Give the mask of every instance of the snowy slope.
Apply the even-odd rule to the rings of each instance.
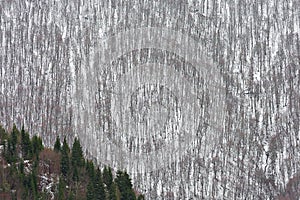
[[[71,143],[74,136],[79,136],[87,154],[101,164],[110,164],[113,168],[124,167],[132,174],[134,185],[150,199],[271,199],[285,196],[289,192],[298,195],[292,188],[299,188],[300,134],[299,130],[300,54],[300,4],[298,0],[222,0],[176,1],[166,0],[150,1],[146,0],[102,1],[98,0],[48,1],[15,1],[1,0],[0,8],[0,123],[11,128],[14,121],[20,127],[23,123],[30,133],[41,135],[46,145],[53,145],[57,134],[67,137]],[[170,149],[173,142],[175,151],[179,149],[181,138],[187,135],[173,135],[166,131],[155,139],[169,145],[159,160],[166,164],[151,172],[137,162],[133,165],[125,160],[120,163],[122,155],[117,147],[126,148],[133,142],[133,152],[138,152],[150,133],[141,129],[136,132],[142,140],[135,140],[123,130],[134,130],[125,115],[116,116],[124,112],[117,105],[121,102],[129,109],[131,101],[121,98],[106,91],[120,87],[121,92],[127,91],[140,99],[143,92],[156,90],[151,81],[151,76],[143,79],[137,72],[144,73],[143,68],[131,69],[148,66],[142,64],[134,65],[134,58],[149,59],[152,63],[161,64],[153,66],[153,70],[166,73],[157,74],[156,79],[167,77],[171,79],[166,83],[173,93],[166,93],[169,98],[182,103],[179,111],[172,110],[171,103],[159,104],[167,107],[167,111],[152,107],[151,113],[150,130],[160,130],[162,121],[169,119],[171,124],[163,130],[171,130],[174,123],[198,126],[187,118],[170,116],[185,116],[184,108],[198,111],[207,119],[199,131],[200,137],[191,137],[190,148],[185,148],[184,153],[174,154]],[[203,102],[200,112],[195,102],[186,97],[194,98],[192,90],[186,89],[192,84],[186,81],[172,83],[172,77],[186,78],[173,71],[164,71],[164,62],[169,57],[180,60],[182,57],[176,55],[182,53],[187,61],[189,55],[173,47],[175,54],[171,54],[169,49],[155,50],[153,54],[146,51],[126,51],[117,47],[119,53],[125,52],[115,62],[116,69],[112,68],[112,73],[99,63],[111,58],[112,54],[102,51],[114,45],[102,43],[126,31],[149,27],[169,28],[193,39],[201,49],[204,58],[213,64],[217,74],[213,78],[222,77],[222,90],[225,96],[218,96],[225,104],[221,112],[225,120],[219,123],[217,134],[213,134],[216,113],[209,113],[205,105],[213,107],[214,98],[206,98],[205,94],[210,94],[210,77],[203,76]],[[124,63],[130,67],[126,75],[115,73]],[[133,157],[140,154],[133,153],[123,158],[145,162],[143,157]],[[143,111],[141,107],[135,120],[142,122]],[[136,85],[146,85],[152,85],[147,88],[137,89]],[[122,131],[116,133],[114,126],[122,126]],[[143,45],[134,42],[136,50]],[[187,62],[182,62],[179,66],[188,66]],[[153,159],[155,153],[150,155],[148,159]],[[179,44],[185,43],[178,38]],[[154,165],[159,161],[154,159]]]

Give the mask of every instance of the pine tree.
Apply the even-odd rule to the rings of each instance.
[[[57,136],[56,139],[56,141],[54,145],[54,151],[59,152],[61,151],[61,145],[59,136]]]

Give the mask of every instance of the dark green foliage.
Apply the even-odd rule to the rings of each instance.
[[[86,164],[86,170],[88,175],[90,179],[93,179],[95,175],[94,165],[92,161],[87,161]]]
[[[120,200],[134,200],[136,199],[135,194],[132,188],[132,184],[128,174],[126,172],[118,171],[117,172],[116,179],[115,181],[117,185],[120,192]]]
[[[43,148],[42,140],[41,138],[35,135],[32,138],[32,152],[34,157],[38,159],[39,155],[39,154],[44,147]]]
[[[32,172],[32,173],[24,177],[23,183],[24,189],[22,196],[23,196],[23,199],[36,199],[38,194],[37,185],[37,176],[35,171]]]
[[[102,179],[102,174],[100,170],[98,169],[97,168],[96,173],[94,180],[94,183],[95,197],[96,200],[101,200],[105,199],[105,190],[104,185]]]
[[[145,200],[145,199],[144,195],[139,195],[137,199],[138,200]]]
[[[54,145],[54,151],[59,152],[61,151],[61,144],[59,136],[57,136],[56,139],[56,141]]]
[[[65,198],[64,193],[64,189],[65,191],[66,186],[65,182],[62,177],[60,177],[58,187],[58,200],[64,200]]]
[[[72,180],[75,181],[79,181],[79,176],[78,167],[74,166],[72,168],[73,173],[72,174]]]
[[[0,138],[6,141],[4,147],[3,156],[10,165],[6,167],[6,177],[9,177],[5,184],[0,185],[3,191],[15,190],[16,192],[11,194],[11,199],[33,200],[38,199],[42,200],[51,198],[47,192],[40,191],[39,178],[40,174],[48,170],[57,174],[61,175],[57,184],[57,192],[53,198],[57,200],[74,199],[103,200],[127,200],[136,199],[129,176],[126,172],[118,171],[116,179],[114,179],[111,167],[105,167],[103,171],[96,169],[93,162],[88,160],[86,161],[83,156],[83,152],[79,141],[76,137],[71,152],[65,137],[62,146],[60,146],[60,141],[58,136],[55,146],[55,153],[49,149],[44,149],[41,138],[37,136],[30,137],[23,126],[20,133],[15,125],[10,134],[6,134],[0,125]]]
[[[112,174],[111,169],[110,167],[106,167],[106,165],[103,171],[103,180],[104,184],[108,187],[110,187],[113,181],[113,177]]]
[[[75,200],[75,196],[73,192],[70,192],[68,199],[69,200]]]
[[[79,177],[78,167],[79,168],[80,168],[84,166],[84,161],[82,148],[78,139],[76,137],[75,139],[72,147],[71,160],[73,175],[72,177],[74,181],[78,181]]]
[[[94,186],[92,181],[89,181],[88,186],[87,184],[87,189],[86,196],[87,200],[94,200],[95,198],[95,191]]]
[[[108,195],[109,193],[108,199],[111,200],[117,200],[118,199],[117,196],[117,191],[115,182],[113,182],[108,189]]]
[[[8,136],[8,135],[4,128],[0,125],[0,146],[2,143],[3,145],[6,140],[7,140]]]
[[[17,156],[16,147],[13,145],[11,137],[9,137],[7,141],[7,143],[4,147],[4,156],[7,162],[10,163],[16,162]]]
[[[9,163],[16,162],[17,158],[17,146],[18,136],[19,132],[14,123],[13,128],[13,129],[9,138],[8,137],[6,152],[6,158]]]
[[[16,126],[14,123],[13,128],[11,135],[11,143],[14,149],[16,149],[17,139],[18,139],[19,131],[16,127]]]
[[[32,146],[29,134],[25,132],[24,127],[25,126],[22,126],[21,133],[21,143],[23,158],[27,160],[27,159],[31,159],[32,157]]]
[[[84,161],[82,148],[78,139],[76,138],[75,138],[72,148],[72,166],[75,166],[80,167],[84,166]]]
[[[112,172],[110,167],[106,167],[106,165],[103,171],[103,183],[105,184],[108,195],[108,199],[111,200],[115,200],[117,199],[116,190],[117,192],[116,187],[116,186],[113,181],[113,177]]]
[[[14,123],[13,129],[10,135],[10,136],[7,137],[7,141],[5,146],[4,144],[4,156],[8,163],[12,163],[16,162],[18,157],[17,154],[17,145],[19,132]]]
[[[68,145],[66,141],[66,138],[64,138],[62,149],[61,156],[61,163],[60,161],[61,167],[61,171],[62,175],[66,178],[68,175],[70,166],[68,165],[70,165],[69,156],[69,152],[70,150]]]

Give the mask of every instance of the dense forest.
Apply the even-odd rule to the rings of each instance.
[[[12,199],[33,200],[39,199],[72,200],[132,200],[136,199],[141,200],[145,197],[134,190],[129,175],[124,171],[119,170],[115,172],[109,167],[99,168],[90,160],[84,158],[81,145],[79,139],[75,138],[71,148],[64,137],[62,142],[58,136],[53,149],[44,147],[41,138],[37,136],[30,137],[29,133],[25,131],[23,126],[20,130],[14,125],[11,131],[7,131],[0,126],[0,147],[1,151],[0,162],[0,200]]]
[[[41,138],[44,146],[39,155],[39,164],[51,154],[59,164],[62,157],[68,155],[72,167],[72,151],[66,153],[51,151],[46,148],[53,147],[58,134],[62,143],[65,137],[69,147],[78,137],[84,155],[96,165],[101,164],[124,170],[130,175],[133,185],[148,199],[227,199],[255,200],[260,199],[300,199],[300,22],[300,0],[59,0],[0,0],[0,123],[8,131],[14,122],[20,129],[23,123],[36,145],[34,152],[38,150],[39,139],[36,135]],[[64,191],[65,198],[74,193],[74,188],[85,188],[76,192],[84,196],[88,182],[82,181],[87,167],[67,168],[57,165],[58,176],[53,180],[64,180],[62,170],[69,176],[62,184],[68,186]],[[19,153],[22,145],[14,149],[15,140],[11,139],[11,160],[3,162],[11,165],[7,170],[15,168],[8,162],[16,162],[16,170],[20,159]],[[23,154],[34,159],[23,159],[25,173],[28,165],[33,167],[36,156],[32,155],[33,150],[29,150]],[[3,179],[8,182],[5,191],[18,188],[25,191],[24,187],[14,186],[9,177]],[[221,93],[214,93],[215,88],[220,88]],[[220,84],[211,83],[219,78]],[[224,104],[219,109],[217,101]],[[213,68],[212,73],[203,73]],[[205,65],[206,60],[212,67]],[[49,181],[40,177],[42,182]],[[37,171],[44,168],[36,167]],[[16,137],[19,143],[20,136]]]

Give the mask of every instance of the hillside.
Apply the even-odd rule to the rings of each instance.
[[[66,140],[70,147],[78,137],[85,156],[99,166],[105,165],[124,170],[129,174],[135,187],[150,200],[171,199],[235,199],[248,200],[286,198],[299,199],[300,145],[300,0],[0,0],[0,122],[5,129],[11,129],[14,122],[17,127],[25,126],[31,135],[41,137],[45,149],[53,147],[57,136]]]
[[[95,166],[93,162],[84,158],[79,140],[75,139],[71,149],[69,147],[65,139],[61,142],[59,138],[57,138],[54,149],[46,148],[43,146],[41,138],[35,136],[31,139],[23,127],[20,132],[14,125],[12,131],[7,131],[0,126],[0,147],[1,151],[0,160],[0,200],[7,200],[13,199],[24,200],[46,199],[63,200],[85,200],[132,200],[136,199],[140,200],[144,199],[142,195],[138,194],[133,188],[130,177],[126,172],[120,171],[113,172],[110,167],[106,167],[102,170]]]

